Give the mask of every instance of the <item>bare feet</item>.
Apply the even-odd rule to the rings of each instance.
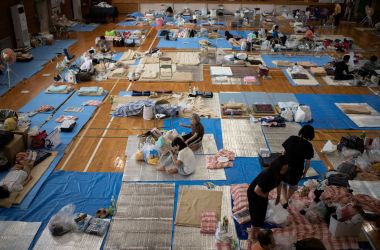
[[[155,169],[158,171],[165,171],[165,167],[161,166],[159,166]]]
[[[172,168],[172,169],[167,170],[167,173],[171,174],[175,174],[179,172],[178,171],[176,168]]]

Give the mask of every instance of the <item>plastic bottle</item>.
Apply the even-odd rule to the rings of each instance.
[[[111,216],[115,214],[116,212],[116,202],[114,196],[112,196],[111,201],[111,203],[108,210],[110,211],[108,211]]]

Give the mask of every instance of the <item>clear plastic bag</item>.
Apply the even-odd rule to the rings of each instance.
[[[274,200],[270,200],[268,204],[268,207],[266,215],[266,222],[271,223],[278,225],[286,225],[288,222],[288,218],[289,212],[285,209],[283,208],[281,204],[275,205],[275,201]]]
[[[308,122],[312,120],[312,117],[310,107],[305,105],[300,105],[295,113],[294,118],[295,122]]]
[[[355,165],[360,168],[360,169],[364,171],[368,170],[371,166],[371,162],[369,157],[368,156],[366,152],[364,152],[361,156],[357,157],[355,161]]]
[[[369,150],[368,152],[368,156],[370,163],[376,163],[380,162],[380,150],[374,149],[376,150],[372,149],[374,150]]]
[[[361,155],[361,152],[357,150],[344,147],[343,146],[341,153],[341,157],[345,160],[350,160],[355,158]]]
[[[53,236],[59,236],[74,230],[76,230],[75,215],[75,205],[73,204],[69,204],[64,207],[56,214],[51,218],[48,224],[49,231],[50,231]]]
[[[380,140],[377,136],[376,138],[374,138],[371,145],[371,149],[374,150],[380,150]]]
[[[160,156],[160,152],[158,148],[158,147],[153,144],[149,143],[145,143],[143,147],[144,158],[145,162],[151,165],[157,165],[159,162]]]
[[[283,117],[286,121],[291,122],[295,119],[294,118],[293,112],[291,108],[285,108],[285,109],[281,111],[281,117]]]

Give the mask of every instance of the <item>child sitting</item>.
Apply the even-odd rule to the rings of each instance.
[[[173,140],[172,145],[172,149],[170,153],[165,158],[161,160],[161,166],[156,170],[162,171],[166,171],[171,174],[177,173],[186,176],[192,174],[195,170],[195,157],[193,152],[185,143],[182,138],[178,137]],[[172,166],[174,163],[174,167]]]
[[[30,151],[26,153],[23,152],[16,155],[16,162],[15,166],[11,168],[10,172],[6,175],[4,179],[0,181],[0,199],[8,198],[12,192],[18,192],[22,191],[24,187],[31,179],[30,173],[32,169],[37,156],[37,153],[34,151]]]

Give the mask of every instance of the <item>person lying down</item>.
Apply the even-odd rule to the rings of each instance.
[[[175,174],[177,173],[181,175],[186,176],[192,174],[195,170],[195,166],[196,162],[194,153],[187,145],[181,137],[176,137],[172,143],[172,147],[167,154],[163,155],[160,160],[160,164],[157,168],[158,171],[165,171],[170,174]]]
[[[37,156],[37,152],[33,151],[26,152],[21,152],[16,155],[16,163],[5,177],[5,178],[0,181],[0,199],[8,198],[12,192],[21,192],[26,184],[33,178],[30,175],[32,169]]]

